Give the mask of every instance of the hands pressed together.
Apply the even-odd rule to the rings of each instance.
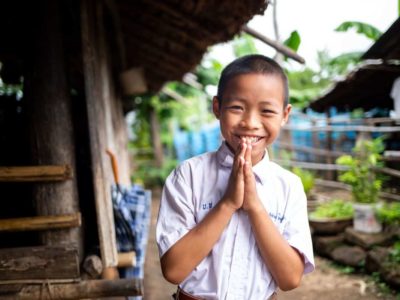
[[[225,195],[222,200],[229,204],[235,211],[241,208],[246,211],[254,211],[263,209],[263,206],[257,194],[255,178],[252,168],[252,158],[251,154],[252,150],[252,145],[249,139],[243,138],[235,154],[232,170]]]

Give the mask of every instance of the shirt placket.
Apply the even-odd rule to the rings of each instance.
[[[247,261],[248,247],[248,238],[246,232],[246,227],[244,221],[245,216],[243,211],[238,211],[238,223],[235,236],[233,247],[230,276],[227,293],[226,300],[241,299],[245,299],[245,289],[249,270]]]

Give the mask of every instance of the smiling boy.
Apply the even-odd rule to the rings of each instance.
[[[172,172],[165,182],[157,224],[157,238],[164,277],[179,287],[176,299],[274,299],[277,287],[287,291],[298,286],[304,273],[311,272],[314,268],[311,238],[308,224],[306,198],[299,178],[269,160],[266,148],[273,143],[279,134],[281,127],[287,122],[291,108],[288,99],[287,78],[278,64],[269,58],[259,55],[248,55],[235,60],[225,68],[221,75],[217,95],[213,100],[213,112],[220,122],[221,131],[224,141],[218,151],[204,154],[187,160]]]

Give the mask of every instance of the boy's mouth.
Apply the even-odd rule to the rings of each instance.
[[[238,135],[234,135],[241,141],[243,138],[246,142],[249,141],[250,141],[251,144],[254,144],[261,140],[263,138],[260,136],[250,136]]]

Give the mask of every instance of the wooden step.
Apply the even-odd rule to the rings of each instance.
[[[55,181],[62,181],[67,180],[72,178],[72,173],[71,169],[69,165],[48,165],[44,166],[20,166],[0,167],[0,182],[32,182]]]
[[[8,286],[3,283],[0,283],[0,300],[12,300],[16,299],[25,300],[62,300],[70,300],[88,298],[97,298],[117,296],[143,296],[143,279],[116,279],[114,280],[87,280],[74,283],[57,283],[45,281],[41,284],[20,284]],[[1,290],[5,291],[3,294]]]
[[[61,215],[53,216],[44,216],[28,217],[20,218],[4,219],[0,219],[0,232],[30,231],[41,230],[58,229],[62,229],[76,227],[81,227],[81,213],[76,213],[74,214]]]
[[[12,248],[0,249],[0,283],[4,280],[33,279],[58,279],[77,278],[80,276],[79,269],[79,260],[77,247],[68,245],[69,246],[50,246],[30,247]]]

